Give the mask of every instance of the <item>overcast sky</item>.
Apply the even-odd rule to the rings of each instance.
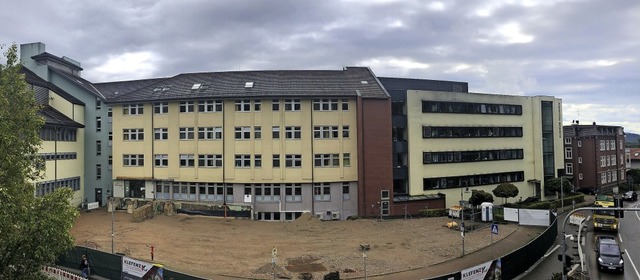
[[[536,0],[442,1],[379,0],[297,1],[114,0],[83,1],[59,0],[25,0],[4,2],[0,11],[0,44],[44,42],[50,54],[70,57],[82,63],[84,77],[93,82],[111,81],[173,76],[180,73],[244,70],[299,69],[338,70],[345,66],[369,66],[377,76],[448,80],[468,82],[472,92],[518,95],[551,95],[562,99],[565,125],[577,119],[583,124],[593,123],[624,126],[626,132],[640,133],[640,0]]]

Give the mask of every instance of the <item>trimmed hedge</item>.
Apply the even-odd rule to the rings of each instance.
[[[503,205],[506,207],[520,208],[527,209],[554,209],[562,207],[562,200],[556,199],[557,200],[539,201],[525,204],[523,203],[511,203]],[[584,194],[578,193],[564,198],[564,206],[571,206],[573,200],[577,204],[581,203],[585,201]]]
[[[448,214],[448,210],[446,209],[421,209],[420,211],[419,209],[418,215],[422,217],[440,217],[447,216]]]

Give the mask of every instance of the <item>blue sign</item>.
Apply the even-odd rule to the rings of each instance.
[[[491,232],[492,234],[496,234],[497,236],[498,232],[498,225],[496,224],[491,224]]]

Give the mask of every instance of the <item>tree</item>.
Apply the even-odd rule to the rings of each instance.
[[[630,180],[634,183],[632,184],[636,184],[640,183],[640,169],[630,169],[628,172],[628,176],[627,180]],[[640,139],[639,140],[640,142]]]
[[[469,203],[475,207],[479,206],[480,205],[484,202],[493,202],[494,200],[492,195],[482,190],[472,190],[472,194],[470,198],[469,199]]]
[[[510,183],[501,183],[492,191],[493,193],[496,197],[500,197],[504,199],[503,204],[506,203],[508,197],[516,197],[519,193],[519,189],[514,184]]]
[[[561,178],[553,178],[546,181],[545,182],[545,189],[553,193],[560,192],[561,182]],[[565,194],[567,194],[572,193],[573,187],[572,183],[566,178],[562,178],[562,187]]]
[[[14,44],[5,51],[6,64],[0,63],[0,210],[0,279],[39,279],[45,276],[39,271],[42,265],[51,263],[73,246],[73,240],[69,231],[78,212],[69,202],[73,194],[70,188],[59,188],[55,191],[42,197],[35,197],[33,182],[42,177],[41,160],[37,155],[41,144],[40,131],[44,121],[38,114],[39,107],[21,72],[17,52],[17,46]]]

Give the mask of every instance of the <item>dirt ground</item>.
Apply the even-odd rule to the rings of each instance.
[[[138,223],[130,221],[131,213],[119,212],[114,214],[115,250],[130,257],[151,262],[150,246],[154,246],[154,263],[160,263],[173,270],[201,277],[218,279],[222,276],[257,279],[272,279],[272,249],[277,248],[276,275],[297,279],[301,273],[311,273],[315,280],[330,272],[339,271],[341,278],[356,278],[364,276],[364,262],[361,244],[368,244],[370,249],[366,254],[367,275],[371,276],[428,266],[461,256],[462,239],[459,231],[447,228],[446,224],[452,220],[446,217],[384,220],[366,219],[338,221],[321,221],[310,215],[304,215],[292,222],[267,222],[187,215],[157,216],[150,220]],[[94,248],[107,252],[111,252],[111,215],[105,208],[81,213],[71,231],[77,245]],[[494,235],[492,241],[489,224],[479,224],[481,228],[465,234],[465,253],[470,253],[498,241],[516,230],[518,226],[513,224],[500,225],[500,235]]]

